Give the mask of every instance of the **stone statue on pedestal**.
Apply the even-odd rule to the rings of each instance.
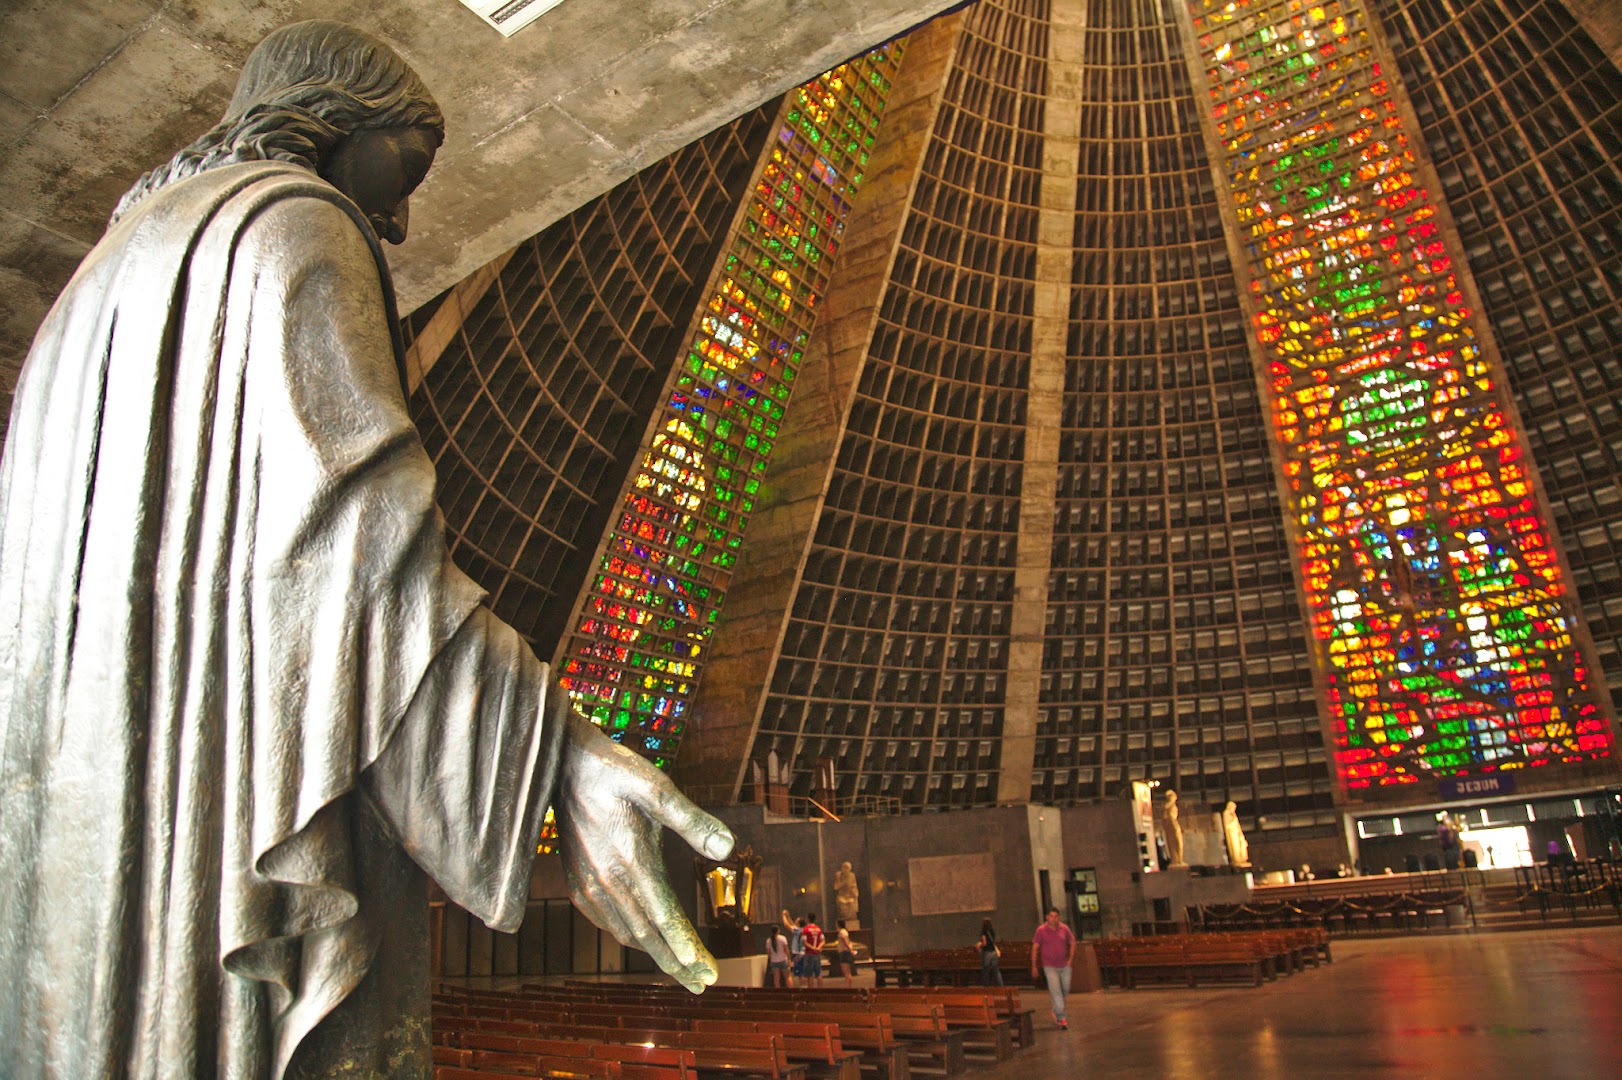
[[[0,973],[0,1037],[6,1076],[430,1076],[426,871],[456,903],[506,932],[522,920],[543,815],[554,808],[572,894],[584,914],[697,991],[717,973],[664,879],[657,834],[663,823],[715,860],[733,845],[725,826],[683,799],[663,775],[575,714],[554,676],[449,559],[434,498],[435,474],[406,410],[393,292],[379,242],[405,239],[408,197],[429,169],[444,135],[440,110],[413,71],[383,41],[336,23],[301,23],[273,32],[249,57],[224,120],[133,187],[41,326],[19,380],[0,476]]]
[[[859,900],[859,885],[850,862],[844,861],[835,876],[835,889],[837,917],[853,925],[858,916]]]

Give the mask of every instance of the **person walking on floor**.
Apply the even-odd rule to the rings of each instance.
[[[981,985],[990,985],[1003,986],[1004,982],[1000,970],[1000,949],[997,944],[996,936],[991,919],[985,918],[982,923],[979,941],[979,946],[981,961]]]
[[[1076,945],[1075,938],[1069,927],[1062,922],[1058,907],[1049,907],[1044,921],[1033,934],[1031,961],[1032,980],[1045,976],[1051,1000],[1054,1019],[1059,1030],[1068,1030],[1066,999],[1070,988],[1072,964]]]

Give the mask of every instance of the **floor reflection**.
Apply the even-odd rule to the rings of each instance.
[[[1071,1032],[1053,1031],[1041,996],[1031,993],[1027,1005],[1038,1010],[1038,1045],[996,1069],[975,1069],[965,1080],[1031,1080],[1037,1078],[1165,1077],[1174,1080],[1430,1077],[1470,1080],[1586,1080],[1622,1076],[1622,927],[1335,942],[1335,963],[1255,988],[1151,989],[1078,995],[1070,1004]]]

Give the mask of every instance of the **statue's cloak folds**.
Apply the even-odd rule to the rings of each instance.
[[[479,605],[483,593],[448,561],[431,468],[405,408],[390,286],[374,235],[356,209],[328,184],[293,166],[250,164],[213,169],[152,194],[117,222],[87,258],[41,328],[19,383],[0,481],[0,1070],[9,1076],[408,1075],[426,1070],[425,970],[381,989],[410,1008],[367,1007],[393,952],[423,957],[424,885],[402,850],[487,923],[510,931],[521,917],[539,828],[557,769],[565,702],[527,646]]]

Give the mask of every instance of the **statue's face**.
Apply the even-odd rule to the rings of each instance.
[[[395,245],[405,241],[408,222],[408,197],[421,182],[433,161],[439,144],[439,134],[428,128],[366,129],[345,137],[327,154],[319,173],[347,196],[363,211],[381,238]]]

